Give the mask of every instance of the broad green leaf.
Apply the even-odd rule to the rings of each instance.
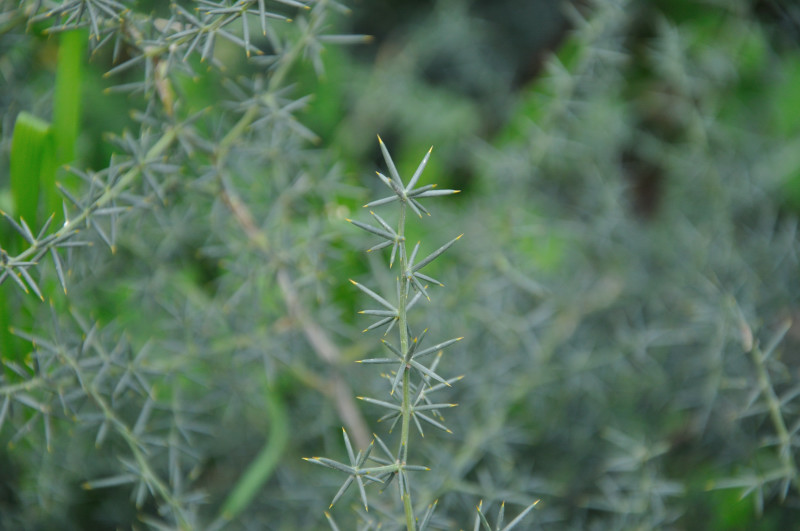
[[[12,137],[10,160],[11,187],[15,211],[12,217],[26,219],[32,224],[36,224],[37,213],[39,201],[40,187],[43,172],[51,171],[54,148],[50,124],[24,111],[17,116]]]
[[[56,187],[56,169],[65,164],[72,163],[75,159],[75,148],[81,127],[82,101],[82,93],[86,55],[87,31],[82,29],[77,29],[60,33],[57,70],[53,98],[53,117],[52,130],[54,147],[53,169],[42,176],[42,202],[46,216],[54,212],[59,223],[64,220],[61,207],[62,199]]]

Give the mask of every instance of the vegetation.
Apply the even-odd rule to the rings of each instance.
[[[0,529],[588,529],[787,529],[796,519],[799,484],[797,216],[800,206],[800,81],[797,9],[787,2],[608,1],[555,3],[442,0],[399,3],[320,0],[123,1],[103,0],[0,0],[0,433]]]

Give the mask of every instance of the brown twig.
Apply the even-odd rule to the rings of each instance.
[[[299,323],[304,335],[315,353],[333,369],[326,394],[333,400],[341,420],[361,448],[366,448],[370,442],[370,435],[365,421],[353,398],[354,394],[347,383],[338,372],[338,365],[341,359],[340,351],[322,327],[317,324],[304,308],[286,267],[281,265],[277,272],[277,282],[291,317]],[[258,249],[263,252],[268,251],[268,240],[265,233],[257,227],[251,212],[224,176],[220,175],[222,187],[222,198],[247,236],[248,240]]]

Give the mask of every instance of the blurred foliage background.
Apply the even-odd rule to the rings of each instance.
[[[438,529],[470,529],[480,499],[492,515],[503,501],[516,510],[541,497],[524,529],[789,529],[797,520],[800,485],[797,460],[800,444],[797,216],[800,202],[800,7],[783,0],[690,1],[352,0],[349,14],[329,6],[327,33],[373,35],[372,42],[350,47],[332,45],[289,64],[282,86],[264,91],[284,106],[314,95],[290,111],[272,114],[233,144],[222,170],[219,147],[259,79],[273,79],[281,60],[248,59],[240,47],[220,41],[213,54],[219,65],[207,68],[191,56],[194,74],[168,71],[176,111],[156,87],[131,94],[108,89],[139,80],[139,66],[108,78],[102,74],[121,62],[107,46],[85,55],[75,108],[81,109],[73,156],[61,159],[89,179],[58,169],[61,187],[80,197],[91,197],[93,172],[112,174],[120,153],[148,147],[172,124],[190,124],[191,137],[130,189],[127,210],[80,234],[89,247],[60,248],[68,292],[61,290],[55,259],[30,270],[46,301],[25,293],[9,276],[0,287],[0,350],[5,371],[0,385],[0,529],[88,529],[135,528],[326,529],[323,512],[338,487],[338,476],[305,464],[301,456],[344,454],[339,428],[345,424],[362,447],[372,431],[384,434],[376,409],[342,397],[386,393],[378,372],[352,363],[379,350],[377,333],[361,334],[363,297],[346,279],[391,287],[392,274],[345,218],[363,219],[362,204],[376,196],[375,170],[383,170],[375,133],[384,138],[403,176],[413,171],[430,145],[435,147],[424,180],[464,192],[432,207],[432,222],[410,228],[410,239],[444,242],[462,231],[466,235],[430,271],[446,284],[418,316],[418,326],[465,338],[441,362],[451,375],[465,374],[446,400],[460,403],[446,418],[453,435],[433,432],[414,442],[412,453],[435,470],[415,484],[420,509],[439,498]],[[31,2],[0,1],[0,208],[18,222],[22,212],[12,174],[12,134],[23,110],[58,128],[57,70],[64,39],[45,32],[52,20],[31,20]],[[332,512],[342,527],[397,526],[391,492],[373,514],[356,514],[357,497],[340,502]],[[0,227],[4,265],[30,245],[6,218]],[[252,469],[259,479],[241,508],[228,495]],[[36,234],[49,215],[43,190],[26,220]],[[169,16],[164,3],[127,2],[136,13]],[[294,39],[292,29],[277,29],[279,38]],[[270,48],[259,32],[253,44]],[[296,8],[277,4],[290,17]]]

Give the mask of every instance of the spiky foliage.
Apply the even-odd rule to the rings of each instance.
[[[67,163],[54,181],[45,180],[45,169],[10,179],[15,201],[3,203],[0,254],[1,311],[0,436],[22,468],[2,468],[19,501],[2,505],[0,527],[18,528],[107,525],[129,527],[139,519],[152,528],[195,529],[222,525],[240,517],[274,470],[287,441],[286,405],[273,387],[277,372],[272,368],[289,353],[264,338],[282,336],[285,345],[309,339],[323,366],[336,364],[338,349],[310,316],[298,287],[316,275],[327,244],[322,232],[324,214],[308,205],[327,205],[339,175],[324,154],[305,151],[316,138],[297,118],[310,98],[294,89],[290,72],[309,62],[322,74],[322,44],[365,42],[365,37],[329,34],[329,21],[343,7],[334,1],[198,1],[190,9],[183,3],[163,3],[154,14],[129,1],[2,2],[3,45],[17,50],[52,35],[77,36],[91,49],[90,65],[103,69],[108,85],[87,112],[109,109],[128,126],[123,132],[106,132],[105,152],[111,154],[99,169],[59,155],[63,94],[70,84],[80,93],[82,78],[75,70],[56,80],[54,102],[41,107],[24,89],[3,95],[5,109],[52,110],[52,124],[45,123],[41,142],[54,142],[57,163]],[[244,473],[221,490],[202,475],[211,471],[222,425],[255,410],[261,419],[235,429],[267,441],[260,458],[236,465]],[[316,381],[318,391],[332,395],[345,424],[357,433],[367,433],[345,382],[335,374]],[[59,196],[57,212],[43,199],[24,212],[16,192],[35,185],[43,197]],[[120,502],[126,510],[107,512],[100,503],[70,517],[85,498]],[[12,173],[30,153],[20,133],[10,150]],[[22,78],[27,66],[20,56],[8,55],[8,80]],[[71,57],[63,37],[58,61],[87,64],[80,49]],[[259,376],[231,387],[239,370],[253,371]],[[287,314],[294,320],[288,328],[275,324]],[[206,87],[206,94],[191,93],[195,83]]]
[[[380,148],[390,176],[376,173],[392,194],[365,204],[365,208],[398,203],[396,229],[370,210],[378,226],[348,219],[354,225],[384,240],[368,250],[372,251],[392,245],[389,261],[390,268],[397,257],[400,269],[396,278],[394,293],[385,297],[351,279],[352,284],[383,308],[363,310],[359,313],[377,318],[364,332],[387,325],[384,337],[396,326],[398,342],[380,340],[393,356],[360,360],[362,364],[388,365],[392,368],[386,376],[389,394],[394,402],[368,397],[358,398],[388,411],[380,420],[392,420],[390,431],[399,421],[401,430],[396,452],[392,452],[377,434],[366,450],[355,455],[347,432],[342,432],[350,464],[322,457],[306,458],[311,462],[343,472],[348,476],[330,503],[331,508],[354,482],[358,487],[361,501],[366,512],[369,506],[366,486],[373,482],[385,489],[396,478],[399,515],[389,521],[402,522],[406,530],[427,529],[431,522],[436,503],[429,505],[421,517],[413,504],[410,472],[431,470],[428,466],[408,464],[412,420],[420,436],[424,435],[421,421],[449,433],[441,411],[457,404],[430,401],[429,394],[449,387],[461,377],[447,379],[438,372],[443,350],[459,342],[463,337],[450,338],[428,347],[421,347],[428,328],[414,336],[407,313],[422,296],[429,300],[428,283],[443,286],[441,282],[419,271],[440,256],[463,236],[457,236],[421,259],[416,259],[422,243],[417,242],[409,254],[406,238],[406,218],[408,210],[420,217],[431,214],[419,201],[424,198],[452,195],[459,190],[437,189],[435,184],[417,186],[434,148],[428,150],[407,184],[403,181],[385,144],[378,136]],[[384,454],[380,458],[371,454],[376,440]],[[506,529],[513,529],[523,518],[516,518]],[[335,521],[328,515],[332,527],[336,529]],[[523,515],[532,510],[530,505]],[[482,521],[487,521],[478,510]]]

